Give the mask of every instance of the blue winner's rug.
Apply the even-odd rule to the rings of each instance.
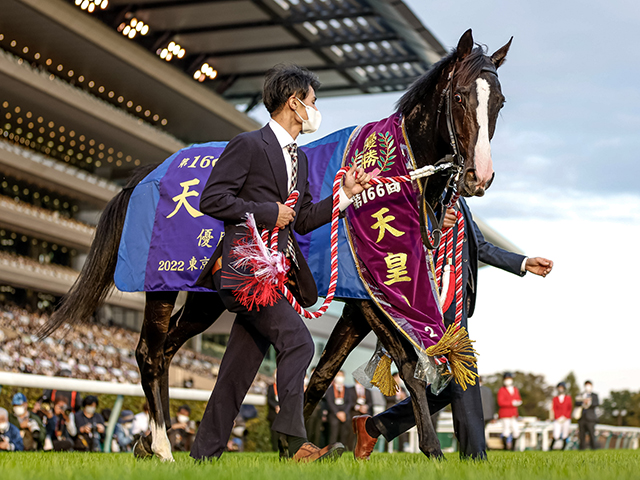
[[[200,195],[218,159],[226,146],[226,141],[192,145],[177,152],[166,160],[135,187],[129,203],[120,245],[114,283],[122,291],[209,291],[204,288],[195,286],[195,282],[214,251],[223,231],[223,224],[198,211]],[[349,127],[302,147],[309,160],[309,183],[314,202],[331,195],[334,175],[341,168],[344,151],[354,127]],[[297,236],[301,249],[311,268],[321,296],[326,295],[330,277],[330,225],[328,224],[304,236]],[[336,297],[365,299],[369,296],[358,274],[342,222],[339,231],[339,273]]]

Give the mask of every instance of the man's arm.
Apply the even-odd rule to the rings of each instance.
[[[510,252],[505,250],[492,244],[485,239],[480,229],[472,218],[471,222],[477,238],[478,254],[478,259],[482,262],[520,276],[524,276],[526,272],[525,265],[526,256]]]
[[[278,204],[274,202],[249,202],[237,197],[244,184],[250,171],[252,157],[256,155],[255,148],[251,141],[241,134],[232,139],[223,152],[213,169],[201,196],[199,211],[216,219],[227,222],[241,222],[246,213],[253,213],[257,224],[270,229],[275,227],[279,210]]]

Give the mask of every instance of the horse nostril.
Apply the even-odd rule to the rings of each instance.
[[[467,183],[471,184],[475,184],[478,182],[477,177],[475,170],[469,169],[466,174],[466,179]]]
[[[495,172],[493,172],[492,176],[488,182],[487,183],[486,182],[485,189],[488,189],[492,184],[495,178]]]

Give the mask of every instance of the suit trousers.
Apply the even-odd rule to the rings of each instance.
[[[465,391],[453,381],[438,395],[433,395],[427,386],[427,396],[430,413],[436,413],[451,403],[452,408],[455,434],[458,439],[461,457],[466,458],[482,459],[486,458],[486,444],[483,412],[479,385],[469,386]],[[414,412],[410,396],[382,413],[372,418],[375,426],[389,442],[416,425]]]
[[[304,385],[305,374],[314,354],[314,346],[312,338],[302,319],[283,296],[274,305],[248,311],[236,300],[231,290],[220,289],[220,272],[215,273],[213,280],[226,309],[237,314],[220,367],[216,383],[204,414],[191,451],[191,456],[196,459],[218,457],[224,452],[232,430],[234,421],[270,345],[276,349],[277,379],[280,411],[272,425],[273,430],[282,434],[306,438],[303,415]]]
[[[346,446],[350,445],[349,444],[349,433],[351,429],[351,422],[349,417],[347,414],[347,419],[345,422],[341,422],[335,415],[330,413],[328,422],[329,424],[329,436],[328,443],[332,444],[336,442],[339,442]]]
[[[592,450],[597,449],[597,439],[595,429],[596,422],[587,420],[581,418],[578,422],[579,430],[579,449],[583,450],[587,447],[586,436],[588,433],[589,437],[589,445]]]

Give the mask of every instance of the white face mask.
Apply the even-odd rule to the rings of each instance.
[[[177,415],[177,418],[176,418],[179,423],[188,423],[189,421],[189,417],[185,415]]]
[[[86,408],[85,406],[84,412],[89,415],[91,415],[95,414],[96,408],[95,406],[87,406]]]
[[[592,391],[592,387],[593,389],[592,385],[588,384],[586,385],[585,386],[585,390],[587,393],[591,393]]]
[[[241,426],[238,426],[233,428],[233,434],[237,437],[242,437],[244,434],[245,428]]]
[[[513,385],[513,379],[508,378],[504,380],[504,386],[509,387]]]
[[[314,108],[306,105],[304,102],[296,97],[295,98],[301,102],[304,107],[305,107],[308,119],[306,120],[299,115],[297,111],[295,112],[302,121],[302,128],[301,133],[306,134],[310,134],[316,132],[319,128],[321,123],[322,117],[320,112]]]
[[[26,408],[22,405],[18,405],[20,406],[14,406],[13,409],[14,414],[18,417],[22,417],[26,412]]]
[[[10,423],[8,422],[9,421],[0,423],[0,433],[5,433],[8,431]]]
[[[345,378],[342,376],[337,376],[334,381],[337,386],[343,386],[345,382]]]

